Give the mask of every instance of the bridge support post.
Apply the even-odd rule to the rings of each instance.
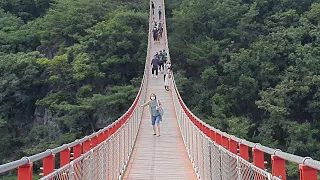
[[[215,131],[212,129],[210,129],[210,137],[212,141],[216,141],[215,138]]]
[[[235,141],[231,139],[229,139],[229,149],[232,153],[237,154],[237,150],[238,146],[237,148],[238,143]]]
[[[91,143],[92,141],[92,148],[97,146],[99,144],[98,140],[98,136],[95,136],[93,137]]]
[[[253,161],[254,165],[255,165],[260,168],[264,170],[264,152],[261,151],[255,148],[252,149],[253,155]]]
[[[27,163],[29,164],[26,164],[22,166],[21,165],[18,169],[18,180],[31,180],[33,179],[32,175],[33,177],[33,169],[32,171],[33,164],[31,163]]]
[[[300,180],[316,180],[318,179],[317,170],[309,167],[305,165],[301,164],[299,164],[300,178]]]
[[[104,133],[104,140],[108,139],[109,137],[110,129],[107,129]]]
[[[222,140],[221,134],[220,134],[216,132],[215,133],[215,140],[217,144],[221,145],[221,138]]]
[[[84,142],[83,143],[83,154],[89,151],[90,149],[90,139],[89,139]]]
[[[82,145],[80,144],[76,145],[73,147],[73,159],[75,159],[81,156],[82,152]]]
[[[272,164],[272,175],[279,177],[283,180],[286,180],[286,171],[285,160],[278,157],[278,156],[273,155],[271,156]]]
[[[104,136],[105,132],[101,132],[98,136],[98,144],[102,143],[104,140]]]
[[[69,163],[70,163],[70,149],[68,148],[60,152],[60,167],[61,167]]]
[[[249,153],[248,150],[249,152],[248,146],[244,145],[245,144],[241,144],[239,145],[240,149],[240,156],[247,161],[249,161]]]
[[[221,138],[221,144],[225,149],[229,149],[229,139],[226,137],[222,135]]]
[[[210,136],[210,130],[208,126],[205,126],[206,134],[209,138]]]
[[[55,165],[54,166],[55,162],[54,164],[55,160],[54,159],[55,155],[53,154],[52,154],[48,156],[43,159],[43,176],[45,176],[53,172]]]

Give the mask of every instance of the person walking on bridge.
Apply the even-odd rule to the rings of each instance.
[[[155,27],[154,27],[152,32],[153,34],[154,43],[156,43],[157,42],[158,32],[157,28]]]
[[[156,78],[158,78],[158,74],[159,64],[159,60],[157,55],[158,54],[154,55],[154,57],[151,62],[152,70],[152,77],[154,77],[154,70],[156,73]]]
[[[167,61],[167,51],[166,53],[165,49],[163,49],[162,54],[164,62],[165,64]]]
[[[155,6],[153,0],[151,5],[152,9],[152,14],[154,14]]]
[[[159,20],[161,20],[162,10],[161,6],[159,6],[158,10]]]
[[[150,100],[148,101],[144,104],[140,105],[140,107],[144,107],[148,105],[149,105],[151,116],[151,120],[153,128],[154,133],[152,134],[154,135],[160,136],[160,121],[162,120],[161,117],[159,110],[159,108],[162,108],[162,105],[160,101],[158,100],[157,99],[155,94],[153,92],[150,96]],[[157,135],[156,130],[156,126],[158,130],[158,135]]]
[[[170,82],[169,82],[172,76],[171,62],[169,61],[167,61],[165,65],[164,74],[164,85],[166,90],[169,91],[169,88]]]
[[[163,74],[164,66],[164,64],[162,52],[160,49],[159,53],[158,58],[159,56],[158,60],[159,58],[159,72]]]
[[[162,37],[163,29],[163,25],[161,21],[159,21],[158,25],[158,29],[160,37],[161,39]]]

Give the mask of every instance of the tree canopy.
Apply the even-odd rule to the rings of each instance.
[[[168,0],[166,3],[168,10],[169,45],[173,64],[177,67],[176,80],[180,92],[185,102],[196,115],[215,127],[240,137],[294,154],[316,158],[320,157],[320,120],[319,92],[320,81],[320,25],[320,1],[300,0],[289,1],[285,0],[276,1],[272,0],[265,1],[257,0],[222,0],[218,1],[206,0]],[[289,178],[297,179],[297,168],[293,168],[289,165]]]
[[[91,0],[53,0],[39,1],[5,0],[0,2],[0,164],[43,151],[67,143],[96,131],[110,124],[124,113],[131,105],[139,89],[144,66],[147,46],[148,14],[149,3],[138,0],[131,1]]]

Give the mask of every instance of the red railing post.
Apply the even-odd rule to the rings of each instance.
[[[118,123],[115,123],[113,129],[113,134],[115,134],[117,132],[118,128]]]
[[[101,132],[98,136],[98,144],[102,143],[104,140],[105,135],[105,131],[103,132]]]
[[[83,144],[83,154],[84,154],[90,150],[91,149],[90,140],[89,138],[88,140],[84,141]]]
[[[53,172],[55,165],[54,166],[55,162],[54,164],[55,160],[54,159],[55,155],[53,154],[52,154],[48,156],[43,159],[43,176],[45,176]]]
[[[28,163],[24,165],[19,167],[18,170],[18,180],[32,180],[33,178],[33,169],[32,171],[33,167],[32,169],[33,164],[32,163]]]
[[[210,136],[210,130],[208,126],[205,126],[205,129],[206,133],[205,133],[209,138]]]
[[[92,148],[97,146],[98,144],[98,138],[99,137],[95,136],[93,137],[91,143],[92,141]]]
[[[271,156],[272,164],[272,175],[276,176],[282,179],[282,180],[286,180],[286,169],[285,160],[278,157],[279,156],[273,155]]]
[[[118,122],[119,124],[119,128],[122,126],[123,122],[127,119],[128,115],[127,113],[125,116],[124,114],[124,117]],[[131,111],[127,112],[130,113],[130,112]]]
[[[229,142],[228,138],[222,135],[221,138],[221,146],[222,146],[226,149],[230,148],[229,147],[228,144],[229,146]]]
[[[120,129],[121,125],[121,121],[119,121],[118,123],[117,121],[117,126],[116,131]]]
[[[114,126],[116,125],[112,125],[109,130],[108,136],[110,136],[114,133],[114,129],[115,127]]]
[[[216,141],[215,138],[215,131],[211,129],[209,130],[210,132],[210,137],[212,141]]]
[[[110,128],[105,131],[105,135],[104,140],[108,139],[109,138],[110,130],[112,128]]]
[[[221,133],[220,135],[217,131],[215,134],[215,139],[217,144],[221,145]]]
[[[114,134],[117,130],[117,123],[114,123],[113,127],[112,125],[112,134]]]
[[[248,146],[247,146],[243,144],[239,144],[240,150],[240,156],[247,161],[249,161],[249,151]]]
[[[252,148],[253,157],[253,161],[254,165],[264,170],[264,152],[261,151],[255,148]]]
[[[205,134],[205,127],[203,123],[200,123],[200,127],[201,131]]]
[[[125,125],[125,121],[126,123],[130,117],[130,116],[133,111],[133,109],[131,109],[129,113],[128,113],[126,117],[123,121],[121,125],[121,127],[124,123]]]
[[[73,159],[76,159],[81,156],[82,152],[82,144],[78,144],[74,146],[73,149]]]
[[[301,164],[299,164],[300,178],[300,180],[316,180],[318,179],[317,170],[309,167],[305,165]]]
[[[61,167],[69,163],[70,163],[70,149],[68,148],[60,152],[60,167]]]
[[[237,150],[238,146],[237,148],[238,143],[235,141],[231,139],[229,139],[229,148],[230,152],[231,152],[235,154],[237,154]]]

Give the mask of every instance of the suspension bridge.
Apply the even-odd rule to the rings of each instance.
[[[17,180],[32,180],[35,170],[32,165],[37,162],[42,164],[41,171],[42,180],[113,180],[117,179],[134,180],[198,179],[209,180],[287,180],[286,166],[288,162],[295,163],[300,175],[300,180],[318,180],[318,172],[320,168],[320,162],[308,157],[301,157],[274,149],[233,136],[212,127],[195,116],[184,103],[176,86],[173,75],[170,85],[170,91],[165,90],[162,77],[152,78],[150,72],[150,60],[154,54],[162,49],[166,49],[170,61],[169,48],[168,48],[164,0],[154,0],[156,7],[160,5],[163,9],[161,19],[164,28],[163,37],[159,43],[154,43],[151,33],[153,16],[157,19],[156,9],[154,16],[150,10],[149,21],[148,48],[144,73],[140,89],[134,101],[128,111],[112,124],[97,132],[83,138],[56,148],[38,154],[5,164],[0,165],[0,174],[6,173],[10,171],[17,171]],[[147,101],[151,93],[155,93],[161,101],[165,111],[161,125],[161,137],[153,136],[150,118],[149,108],[142,108],[138,105]]]

